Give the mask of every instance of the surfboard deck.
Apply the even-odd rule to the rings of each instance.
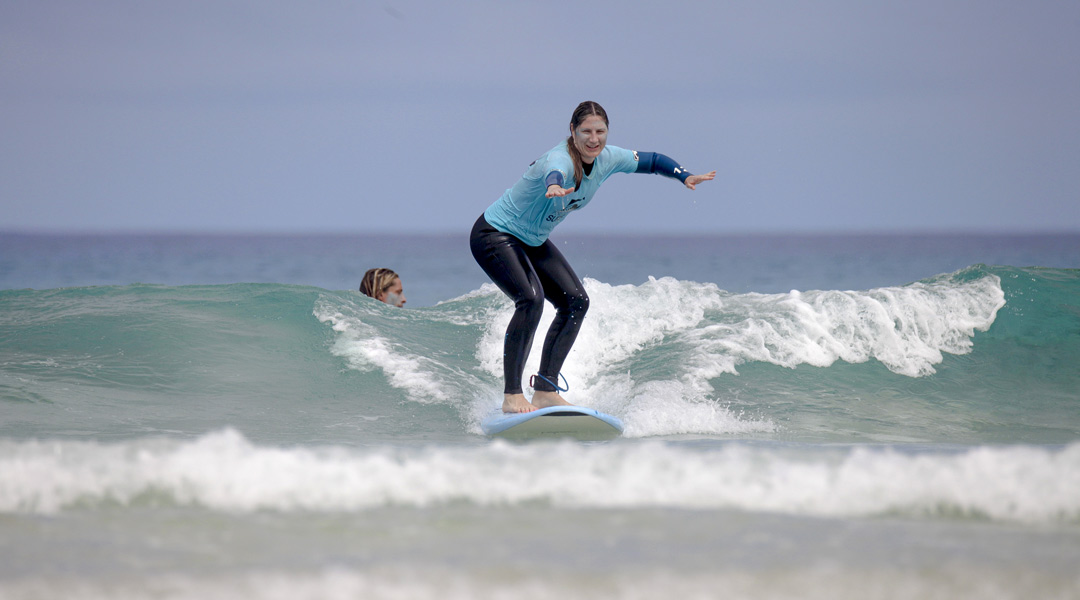
[[[588,408],[579,406],[557,406],[539,409],[528,413],[504,413],[500,411],[483,421],[480,426],[486,435],[511,439],[528,439],[552,437],[569,437],[583,441],[600,441],[612,439],[622,434],[624,428],[622,423],[617,417]]]

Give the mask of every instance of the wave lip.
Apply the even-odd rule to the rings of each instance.
[[[768,295],[754,294],[732,297],[725,307],[726,314],[721,322],[710,324],[691,334],[708,355],[727,357],[713,373],[734,372],[736,363],[760,362],[791,368],[803,364],[827,368],[839,359],[852,364],[875,359],[895,373],[912,377],[926,376],[935,373],[934,365],[943,361],[943,353],[964,354],[970,351],[974,332],[988,330],[1006,301],[999,276],[988,274],[975,280],[965,281],[949,276],[899,287],[883,288],[866,291],[815,291]]]
[[[706,510],[740,510],[829,517],[867,517],[891,515],[925,518],[960,518],[1035,524],[1080,522],[1080,443],[1056,449],[1029,447],[979,447],[957,452],[905,452],[893,449],[837,448],[798,451],[782,446],[717,445],[706,449],[653,442],[591,446],[572,443],[515,445],[499,442],[477,447],[406,449],[285,448],[256,446],[231,429],[187,441],[147,440],[114,444],[71,442],[0,442],[0,513],[50,514],[71,510],[93,510],[116,505],[181,505],[228,512],[279,511],[361,511],[390,506],[422,507],[462,502],[495,507],[542,503],[570,508],[668,508]]]

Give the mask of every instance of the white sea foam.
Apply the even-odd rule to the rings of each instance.
[[[694,361],[700,375],[708,377],[735,372],[736,364],[754,361],[792,367],[804,364],[825,367],[839,360],[857,364],[875,359],[895,373],[915,377],[925,376],[935,372],[934,365],[943,361],[943,353],[962,354],[970,351],[974,332],[988,330],[1005,301],[998,276],[989,275],[973,281],[958,282],[945,278],[933,282],[859,292],[851,291],[820,291],[771,295],[751,294],[730,297],[726,305],[724,322],[709,324],[689,334],[700,350]]]
[[[339,334],[334,343],[331,350],[334,355],[344,358],[352,368],[362,371],[377,369],[383,372],[392,386],[406,391],[412,399],[422,402],[447,402],[450,398],[438,375],[441,365],[428,357],[414,354],[380,334],[375,327],[365,322],[363,311],[354,306],[330,303],[323,298],[316,307],[314,314],[321,322],[331,324],[333,330]]]
[[[855,566],[833,565],[760,571],[718,564],[708,572],[679,572],[659,567],[604,573],[557,570],[530,572],[508,569],[468,569],[429,565],[410,567],[350,569],[338,568],[294,572],[258,571],[233,574],[163,574],[152,572],[138,576],[104,580],[71,576],[8,581],[0,590],[0,600],[35,600],[43,598],[130,600],[149,598],[168,600],[309,600],[509,600],[544,600],[555,598],[617,599],[621,600],[741,598],[776,600],[799,598],[810,600],[918,599],[1027,600],[1031,598],[1075,598],[1080,591],[1080,579],[1060,575],[953,563],[932,569],[888,568],[868,569]]]
[[[650,381],[636,384],[628,374],[600,378],[588,388],[593,397],[590,405],[598,410],[621,415],[625,426],[623,436],[629,438],[684,434],[723,435],[776,432],[779,428],[773,421],[737,413],[718,403],[710,400],[695,386],[676,380]]]
[[[79,507],[166,503],[201,506],[220,511],[359,511],[388,506],[433,506],[464,501],[485,506],[511,506],[538,502],[573,508],[641,508],[730,509],[816,516],[857,517],[890,514],[935,517],[970,517],[1025,523],[1079,522],[1080,514],[1080,443],[1058,449],[1027,447],[977,447],[961,452],[903,452],[887,449],[723,445],[703,447],[658,443],[587,445],[572,443],[514,445],[498,442],[484,446],[412,448],[280,448],[254,445],[235,431],[227,430],[185,442],[150,440],[111,444],[75,442],[0,442],[0,513],[47,514]]]

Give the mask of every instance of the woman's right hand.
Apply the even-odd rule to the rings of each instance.
[[[556,184],[548,186],[545,196],[548,198],[561,197],[565,196],[574,192],[574,188],[563,188]]]

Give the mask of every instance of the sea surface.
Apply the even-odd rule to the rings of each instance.
[[[464,235],[71,235],[0,232],[0,600],[51,598],[403,598],[819,598],[1080,599],[1080,235],[563,236],[554,238],[584,280],[592,306],[564,371],[570,401],[614,414],[627,425],[623,437],[602,444],[560,440],[514,443],[484,437],[478,424],[501,403],[501,342],[513,307],[473,263]],[[401,274],[408,303],[398,310],[355,292],[365,269],[388,266]]]

